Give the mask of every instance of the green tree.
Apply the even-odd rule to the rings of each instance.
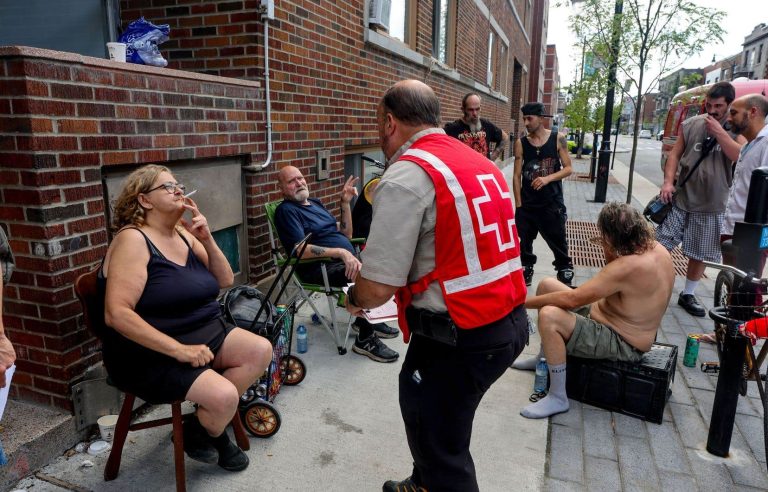
[[[681,66],[691,56],[702,51],[710,43],[722,41],[723,30],[720,25],[725,16],[725,12],[701,7],[690,0],[584,0],[581,10],[571,17],[571,26],[578,38],[604,60],[610,61],[615,56],[618,62],[618,71],[628,84],[635,105],[633,131],[634,135],[630,163],[627,203],[631,202],[634,169],[637,148],[637,140],[642,117],[641,106],[645,94],[655,87],[662,75]],[[611,38],[615,26],[619,31],[619,50],[614,54],[611,48]],[[614,16],[614,6],[623,1],[623,13]]]

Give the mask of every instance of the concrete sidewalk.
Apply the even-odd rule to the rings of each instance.
[[[510,370],[489,390],[478,411],[473,434],[472,450],[482,491],[535,490],[768,490],[762,432],[762,410],[753,384],[748,398],[740,398],[730,458],[717,460],[704,450],[716,378],[681,365],[686,333],[712,331],[709,319],[691,317],[675,304],[684,279],[678,279],[658,340],[678,345],[680,352],[672,396],[660,426],[571,401],[571,411],[548,420],[526,420],[517,412],[528,403],[534,374]],[[309,327],[309,353],[301,355],[307,366],[307,378],[297,387],[284,387],[275,402],[283,421],[279,432],[268,440],[251,438],[251,465],[246,471],[234,474],[187,459],[188,490],[309,490],[325,487],[340,491],[379,491],[384,480],[405,478],[412,467],[397,403],[397,379],[400,363],[378,364],[351,352],[339,357],[328,333],[310,323],[306,309],[297,321]],[[120,475],[114,482],[103,482],[102,475],[106,456],[90,456],[79,452],[58,458],[16,486],[32,491],[95,490],[174,490],[174,479],[169,427],[131,433],[124,449]],[[567,180],[565,194],[570,219],[594,222],[602,205],[593,203],[594,184]],[[608,185],[608,200],[625,201],[628,170],[618,159],[612,174],[621,183]],[[545,276],[554,275],[551,252],[540,238],[535,242],[539,257],[533,286]],[[639,208],[658,190],[646,180],[635,175],[633,204]],[[711,307],[715,272],[710,272],[697,291],[707,307]],[[596,273],[596,269],[576,267],[577,285]],[[701,345],[699,360],[717,360],[712,347]],[[536,355],[540,341],[536,333],[522,356]],[[406,347],[399,338],[386,343],[404,356]],[[574,162],[575,171],[583,174],[588,168],[588,160]],[[504,173],[511,177],[512,165],[505,166]],[[167,412],[166,407],[158,407],[152,414]],[[95,466],[83,466],[87,459]]]

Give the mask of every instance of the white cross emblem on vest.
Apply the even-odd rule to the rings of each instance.
[[[510,192],[503,192],[498,182],[493,174],[477,175],[479,182],[484,191],[484,195],[473,199],[472,201],[479,224],[479,230],[482,235],[494,231],[499,248],[499,252],[515,248],[513,229],[515,223],[514,219],[508,220],[506,225],[509,235],[509,241],[504,242],[498,222],[486,224],[481,209],[481,205],[491,201],[491,196],[486,183],[491,182],[502,199],[511,200]]]

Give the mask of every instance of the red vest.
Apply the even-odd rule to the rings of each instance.
[[[452,137],[438,133],[427,135],[417,140],[398,160],[408,160],[421,167],[431,178],[435,188],[437,213],[435,232],[435,270],[416,281],[398,289],[395,296],[398,307],[398,320],[406,342],[411,338],[405,317],[405,309],[410,305],[413,295],[425,292],[432,281],[439,281],[450,316],[456,325],[463,329],[477,328],[498,320],[526,300],[526,288],[521,267],[519,241],[515,225],[513,205],[505,177],[491,161]]]

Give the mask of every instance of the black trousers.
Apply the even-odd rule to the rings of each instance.
[[[326,270],[329,286],[334,287],[342,287],[347,285],[350,281],[346,278],[345,265],[341,260],[335,260],[330,262],[325,262]],[[298,274],[302,281],[313,284],[324,285],[324,281],[321,268],[321,262],[307,265],[302,265],[302,269]],[[374,332],[373,326],[366,319],[358,317],[356,320],[356,324],[359,330],[359,339],[364,340],[371,336]]]
[[[524,309],[518,309],[494,324],[493,329],[510,330],[511,341],[488,347],[462,348],[462,343],[452,346],[417,335],[412,336],[399,378],[399,399],[409,447],[414,461],[413,478],[415,482],[431,491],[448,491],[467,492],[478,491],[474,465],[470,452],[470,440],[475,412],[486,391],[502,375],[521,352],[528,338]]]
[[[515,221],[521,245],[521,262],[524,267],[536,264],[537,258],[533,251],[533,243],[539,232],[555,256],[553,264],[558,271],[567,268],[573,268],[573,263],[568,254],[568,248],[566,236],[565,225],[567,218],[567,213],[563,204],[554,203],[545,207],[527,208],[523,206],[515,210]]]

